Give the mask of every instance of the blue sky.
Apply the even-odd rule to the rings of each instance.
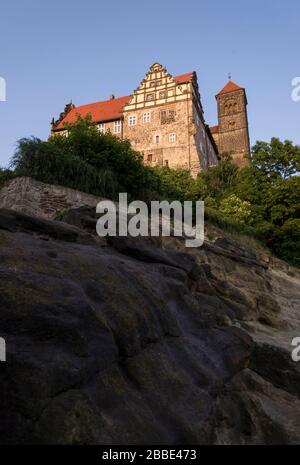
[[[45,139],[49,132],[49,124],[53,116],[57,117],[71,98],[77,105],[105,99],[113,92],[116,96],[128,95],[136,88],[151,64],[157,61],[163,64],[172,75],[196,70],[207,123],[212,125],[217,123],[215,95],[225,84],[230,70],[234,82],[246,87],[249,102],[248,109],[251,144],[258,140],[269,140],[273,135],[300,144],[299,120],[300,104],[291,100],[291,79],[300,75],[300,41],[299,30],[300,0],[226,0],[150,0],[104,1],[100,0],[70,1],[11,0],[0,4],[0,76],[5,78],[7,85],[7,102],[0,102],[0,165],[6,166],[14,150],[17,139],[33,135]]]

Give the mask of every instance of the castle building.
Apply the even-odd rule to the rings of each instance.
[[[228,151],[233,153],[233,158],[239,166],[243,166],[247,163],[249,152],[249,139],[246,107],[247,103],[245,90],[230,81],[217,96],[219,125],[210,129],[205,122],[197,80],[197,76],[195,72],[188,73],[177,76],[171,76],[161,64],[154,63],[139,86],[132,95],[116,98],[112,95],[109,100],[76,107],[72,103],[67,105],[57,121],[52,120],[52,134],[66,134],[66,123],[75,123],[78,116],[85,117],[89,115],[101,132],[109,131],[122,139],[129,139],[133,148],[143,154],[144,163],[154,166],[168,166],[172,168],[183,168],[189,170],[194,177],[201,171],[218,164],[221,152]]]

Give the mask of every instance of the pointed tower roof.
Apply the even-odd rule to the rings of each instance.
[[[241,87],[233,82],[234,81],[229,80],[228,82],[216,96],[216,97],[222,94],[223,94],[240,90],[244,90],[245,89]]]

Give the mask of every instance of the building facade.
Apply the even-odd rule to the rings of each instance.
[[[132,95],[118,98],[111,96],[109,100],[76,107],[72,104],[68,104],[58,120],[52,122],[52,134],[62,134],[66,132],[65,123],[75,123],[79,115],[85,118],[88,114],[101,132],[109,131],[121,138],[130,140],[132,147],[143,154],[145,164],[153,166],[168,166],[172,168],[183,168],[189,170],[194,177],[201,171],[218,164],[220,153],[229,146],[232,138],[232,129],[229,125],[226,105],[222,99],[222,91],[217,95],[218,104],[219,126],[210,129],[205,122],[197,80],[197,76],[195,72],[172,77],[162,65],[155,63],[150,68],[144,79]],[[244,131],[240,124],[235,140],[245,136]],[[243,142],[240,141],[234,145],[234,150],[244,148]],[[230,121],[239,119],[238,115],[232,115]],[[232,98],[241,102],[234,94]],[[242,113],[246,118],[243,122],[247,121],[247,114]],[[245,91],[239,87],[240,93]]]

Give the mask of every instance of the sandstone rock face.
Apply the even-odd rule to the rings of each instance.
[[[184,242],[174,238],[155,240],[124,238],[101,239],[91,234],[96,216],[86,208],[66,214],[65,220],[73,224],[36,218],[8,210],[0,210],[0,336],[5,338],[7,347],[7,362],[1,363],[0,404],[0,443],[73,444],[290,444],[300,442],[300,365],[291,360],[291,339],[300,335],[300,280],[297,270],[290,277],[280,265],[239,244],[223,239],[204,244],[201,249],[184,249]]]
[[[56,186],[43,183],[28,177],[19,177],[8,182],[0,189],[0,208],[11,209],[30,215],[36,216],[49,219],[55,218],[56,214],[71,208],[77,208],[84,205],[96,206],[100,199],[94,196],[75,190],[61,186]]]

